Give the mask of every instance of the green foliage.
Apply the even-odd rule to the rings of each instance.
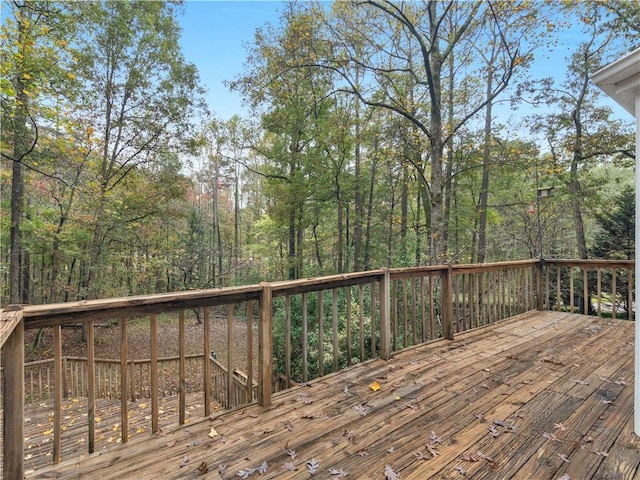
[[[635,252],[635,192],[633,187],[627,186],[614,198],[609,208],[603,210],[597,215],[596,220],[601,230],[596,236],[594,245],[592,250],[594,255],[599,258],[633,260]]]

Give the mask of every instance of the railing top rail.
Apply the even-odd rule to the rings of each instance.
[[[597,268],[613,268],[632,269],[635,264],[635,260],[614,260],[592,259],[544,259],[544,263],[548,265],[575,266],[583,266],[594,269]]]
[[[25,328],[35,328],[55,326],[67,323],[94,320],[141,316],[183,309],[230,304],[259,298],[262,287],[258,285],[227,287],[211,289],[136,296],[42,305],[25,306],[23,311],[25,323]]]
[[[476,273],[490,271],[513,269],[517,269],[525,267],[530,267],[539,265],[541,259],[532,259],[516,261],[508,261],[488,263],[478,264],[464,264],[452,265],[452,273],[456,274],[469,273]]]
[[[271,283],[273,297],[294,294],[307,293],[312,291],[323,290],[367,283],[378,281],[384,274],[386,270],[375,270],[334,275],[319,277],[312,277],[304,279],[291,280],[275,282]]]

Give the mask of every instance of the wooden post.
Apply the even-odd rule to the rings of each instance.
[[[451,266],[449,266],[441,271],[441,309],[442,321],[443,335],[446,339],[453,340],[453,325],[452,284],[452,271]]]
[[[390,286],[391,284],[389,270],[386,268],[383,269],[383,274],[380,278],[379,287],[380,331],[380,358],[387,361],[391,355],[391,315],[390,308],[391,304],[390,297]]]
[[[536,270],[536,309],[540,311],[544,309],[543,283],[544,277],[544,259],[540,258],[539,262],[535,268]]]
[[[11,359],[5,362],[2,378],[4,386],[3,405],[3,478],[8,479],[22,479],[24,475],[24,335],[24,327],[21,310],[9,312],[13,320],[17,319],[17,324],[2,347],[3,356],[5,360]],[[2,321],[10,321],[3,316]]]
[[[266,282],[261,283],[262,290],[259,302],[259,318],[258,341],[258,368],[259,372],[258,381],[258,401],[259,405],[265,407],[270,406],[272,393],[273,361],[272,326],[272,285]]]
[[[54,382],[55,386],[54,391],[54,427],[53,450],[53,463],[58,464],[61,459],[61,414],[63,390],[62,386],[64,374],[63,375],[62,345],[62,339],[61,326],[59,325],[53,328],[54,332]]]

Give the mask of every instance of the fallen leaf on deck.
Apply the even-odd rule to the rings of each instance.
[[[423,453],[424,452],[418,451],[413,451],[412,453],[415,458],[419,460],[431,460],[433,457],[428,456]]]
[[[593,451],[593,453],[599,456],[605,457],[605,458],[609,456],[608,452],[600,451]]]
[[[479,457],[471,454],[466,453],[461,456],[461,458],[462,460],[470,462],[477,462],[481,459]]]
[[[440,437],[432,430],[429,438],[433,443],[437,443],[442,444],[443,442],[442,438]]]
[[[212,427],[209,433],[208,434],[209,437],[213,438],[219,435],[219,433]]]
[[[557,456],[562,460],[567,463],[570,463],[570,461],[566,455],[564,454],[558,454]]]
[[[349,389],[347,385],[345,385],[343,391],[344,394],[349,395],[350,395],[350,393]]]
[[[218,472],[221,478],[225,478],[224,477],[226,474],[227,468],[226,464],[219,464],[218,467]]]
[[[390,465],[385,465],[384,475],[387,480],[400,480],[400,475],[396,472],[394,471]]]
[[[291,449],[289,450],[287,450],[287,454],[293,461],[296,457],[296,451]]]
[[[557,480],[571,480],[571,477],[569,475],[565,474]]]
[[[306,465],[307,469],[311,475],[315,475],[318,471],[320,467],[320,466],[319,462],[314,458],[312,458],[312,459],[306,462]]]
[[[169,449],[170,448],[176,445],[176,440],[171,440],[173,441],[169,441],[166,445]]]
[[[305,405],[308,405],[312,403],[312,402],[305,393],[301,393],[303,394],[298,394],[298,396]]]
[[[427,444],[426,446],[427,450],[432,456],[434,458],[438,456],[439,454],[440,453],[436,450],[436,446],[435,445]]]
[[[244,480],[245,480],[254,473],[255,473],[256,469],[254,468],[249,468],[247,469],[242,469],[238,471],[237,476],[240,477]]]
[[[467,474],[467,471],[463,468],[459,466],[457,466],[453,468],[454,470],[464,476]]]
[[[589,383],[585,381],[576,379],[571,379],[569,380],[579,385],[589,385]]]
[[[297,469],[297,467],[292,463],[294,462],[285,462],[283,468],[288,471],[296,471]]]
[[[381,386],[379,382],[377,380],[370,385],[369,386],[370,389],[375,392],[379,390],[380,390]]]
[[[185,455],[182,459],[180,464],[180,468],[184,467],[187,464],[189,460],[188,456]]]
[[[488,428],[488,430],[491,436],[495,438],[499,437],[501,434],[496,428],[494,425],[490,425]]]
[[[347,438],[351,443],[356,444],[356,433],[353,431],[349,431],[345,430],[343,436]]]
[[[208,469],[207,462],[203,460],[198,468],[198,471],[200,475],[204,475],[204,474],[208,473]]]
[[[361,416],[365,416],[369,413],[368,408],[364,405],[354,405],[354,407],[353,407],[360,415]]]
[[[395,452],[395,448],[393,446],[391,447],[387,450],[387,454],[388,453],[390,454]]]
[[[140,427],[136,430],[136,434],[137,433],[139,434],[144,432],[145,431],[144,427]]]
[[[358,450],[360,451],[356,452],[357,454],[358,455],[364,457],[369,455],[368,451],[363,449],[364,450]]]
[[[266,473],[268,469],[268,466],[267,461],[264,461],[257,469],[258,473],[262,475]]]
[[[567,427],[561,423],[554,423],[553,427],[562,431],[566,431],[568,427]]]
[[[554,441],[562,442],[562,440],[552,433],[543,432],[542,436],[547,439]]]
[[[348,473],[343,470],[334,468],[330,468],[329,473],[333,476],[337,478],[344,478],[348,476]]]
[[[284,425],[285,427],[288,431],[292,431],[293,429],[293,427],[290,421],[288,420],[287,420]]]
[[[476,453],[477,457],[478,457],[481,459],[483,459],[491,463],[495,463],[495,461],[490,457],[484,454],[480,451],[478,450]]]
[[[629,383],[621,379],[619,379],[614,382],[616,385],[627,386],[629,385]]]

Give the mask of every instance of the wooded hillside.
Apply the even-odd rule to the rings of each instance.
[[[586,257],[615,254],[603,244],[628,246],[624,217],[630,215],[626,187],[633,184],[633,119],[616,119],[589,78],[596,70],[640,45],[640,7],[635,1],[541,2],[524,0],[387,2],[382,0],[283,3],[278,23],[257,29],[241,75],[229,74],[228,87],[245,97],[250,114],[221,120],[215,114],[216,105],[205,105],[198,71],[180,52],[180,5],[172,2],[61,2],[14,0],[3,3],[1,39],[1,302],[6,303],[42,303],[208,287],[372,269],[387,266],[492,261],[538,257]],[[545,78],[543,58],[558,48],[566,52],[566,76]],[[217,46],[205,45],[215,63]]]

